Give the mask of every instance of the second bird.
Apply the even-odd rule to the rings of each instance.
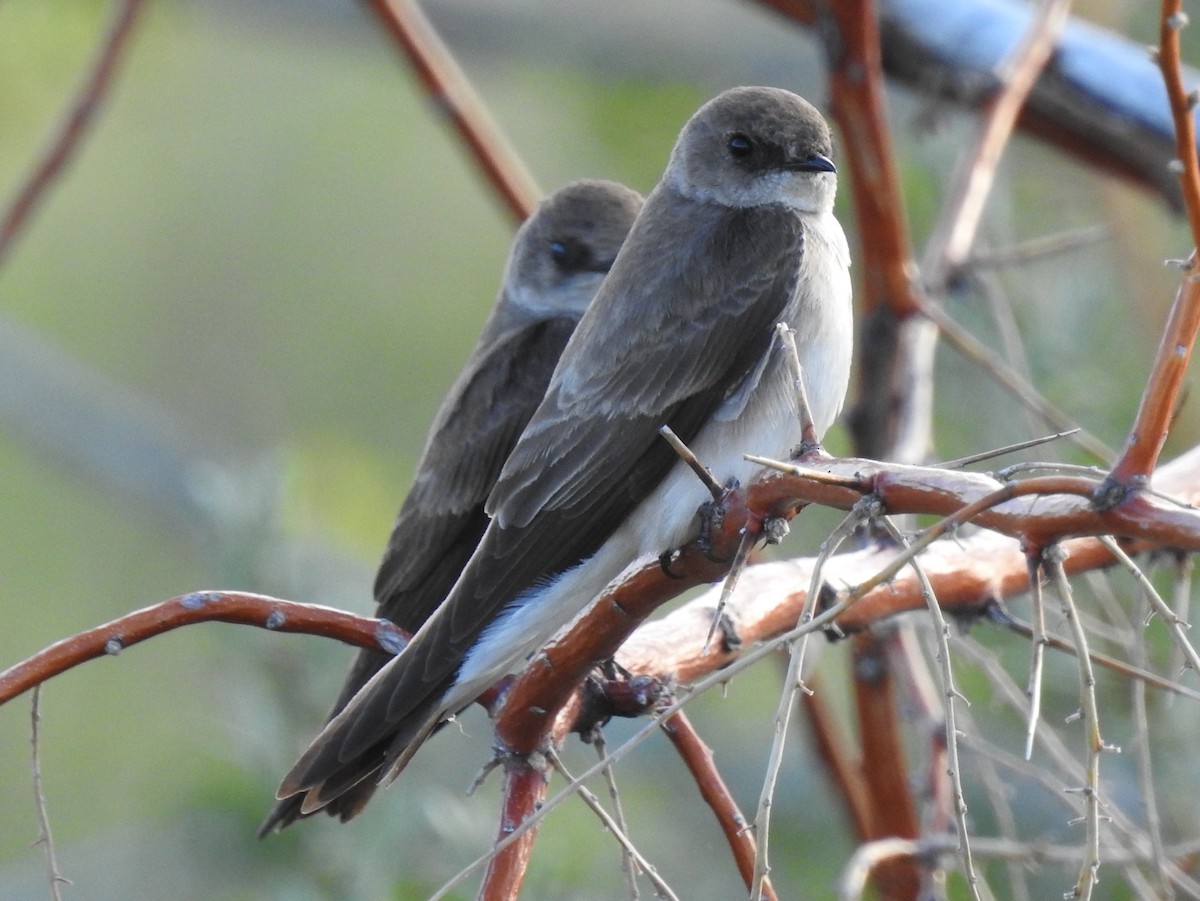
[[[489,521],[483,507],[507,457],[541,400],[563,348],[608,271],[643,202],[640,194],[612,181],[587,180],[570,183],[545,199],[518,231],[505,269],[501,290],[475,348],[434,419],[409,492],[399,512],[375,582],[377,614],[413,634],[445,598],[476,547]],[[380,651],[362,650],[356,658],[331,713],[331,719],[392,656]],[[366,803],[377,784],[368,779],[327,807],[327,812],[348,819]],[[288,825],[301,816],[299,796],[277,803],[260,829],[260,835]]]

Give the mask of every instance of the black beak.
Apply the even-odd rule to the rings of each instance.
[[[790,171],[811,172],[827,172],[836,173],[837,169],[832,160],[821,154],[815,153],[802,160],[789,161],[785,164],[784,168]]]

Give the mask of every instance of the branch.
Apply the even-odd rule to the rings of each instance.
[[[939,294],[948,280],[967,260],[981,221],[986,200],[991,191],[1000,157],[1010,138],[1018,117],[1040,73],[1048,61],[1067,20],[1070,0],[1043,0],[1033,21],[1020,42],[998,71],[1001,88],[983,105],[983,118],[972,146],[961,155],[948,192],[949,198],[927,244],[922,272],[925,284]]]
[[[540,755],[535,763],[530,756],[510,755],[505,761],[504,799],[496,842],[498,849],[489,862],[481,886],[479,897],[491,901],[517,898],[524,881],[537,833],[536,823],[520,832],[517,831],[531,814],[542,806],[547,790],[546,760]],[[504,840],[515,834],[517,839],[505,844]]]
[[[1175,299],[1133,424],[1123,454],[1114,467],[1105,488],[1111,497],[1118,498],[1131,487],[1146,479],[1154,469],[1166,439],[1200,324],[1200,274],[1196,271],[1197,259],[1194,250]],[[1177,158],[1174,165],[1178,172],[1194,246],[1200,246],[1200,162],[1197,158],[1193,104],[1184,88],[1180,66],[1180,31],[1187,21],[1179,0],[1163,0],[1159,60],[1175,126]]]
[[[753,832],[716,767],[711,751],[704,743],[684,712],[679,712],[662,723],[662,728],[669,738],[690,772],[704,800],[712,810],[733,853],[737,867],[747,888],[752,888],[756,852]],[[758,887],[762,897],[768,901],[775,901],[776,895],[768,879],[764,879]]]
[[[66,670],[101,656],[112,656],[133,645],[180,627],[213,621],[255,626],[273,631],[306,633],[336,639],[359,647],[398,653],[406,639],[405,634],[386,620],[369,619],[331,608],[282,600],[268,596],[238,592],[205,591],[186,594],[135,612],[58,642],[0,673],[0,705]]]
[[[41,158],[17,193],[0,223],[0,264],[4,261],[20,231],[46,196],[46,192],[76,152],[88,127],[96,121],[98,109],[106,96],[142,6],[142,0],[116,0],[111,24],[88,73],[77,91],[70,109]]]
[[[433,103],[433,108],[448,119],[514,220],[519,223],[531,214],[542,194],[531,174],[488,114],[462,71],[414,0],[369,0],[369,4],[378,16],[388,34],[406,56]]]

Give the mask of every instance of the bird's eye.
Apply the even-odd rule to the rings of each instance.
[[[587,268],[591,262],[591,253],[588,247],[578,241],[570,239],[563,240],[553,240],[549,242],[550,255],[555,264],[563,271],[577,271]]]
[[[727,141],[727,147],[731,156],[736,159],[743,159],[751,155],[754,150],[754,144],[747,136],[741,133],[735,133],[730,135]]]

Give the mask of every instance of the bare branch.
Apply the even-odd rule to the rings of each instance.
[[[408,59],[433,103],[433,107],[448,119],[514,220],[520,223],[534,210],[542,194],[534,179],[485,110],[467,79],[414,0],[370,0],[369,4],[378,16],[388,33]]]
[[[280,632],[313,634],[336,639],[355,646],[398,653],[407,638],[403,632],[387,621],[366,618],[330,608],[287,601],[267,596],[240,592],[203,591],[189,593],[140,610],[58,642],[0,673],[0,705],[66,670],[92,659],[114,655],[131,646],[173,629],[205,622],[223,622],[254,626]]]
[[[70,161],[80,146],[87,128],[96,121],[98,109],[107,95],[142,6],[142,0],[114,0],[112,21],[89,70],[78,90],[68,113],[45,151],[0,220],[0,264],[4,261],[18,235],[45,197],[48,189]]]
[[[684,712],[679,712],[662,723],[662,728],[669,738],[690,772],[704,800],[713,811],[734,856],[735,862],[748,889],[753,883],[756,841],[753,832],[716,767],[711,750],[706,746]],[[767,901],[774,901],[777,897],[769,881],[764,879],[761,885],[762,897]]]
[[[39,827],[38,844],[43,846],[50,892],[53,901],[62,901],[61,884],[70,884],[70,880],[61,875],[51,828],[42,777],[40,758],[40,686],[34,686],[31,705],[31,759],[33,786]]]
[[[973,143],[961,156],[948,193],[951,200],[946,204],[927,244],[922,269],[923,280],[930,290],[941,293],[947,280],[968,259],[1004,147],[1008,144],[1019,113],[1050,56],[1065,25],[1070,7],[1069,0],[1043,0],[1021,43],[1002,66],[998,74],[1002,87],[985,105],[983,120]]]
[[[1154,469],[1166,439],[1200,325],[1200,273],[1196,272],[1197,258],[1194,250],[1171,309],[1134,422],[1131,427],[1122,455],[1114,467],[1105,488],[1106,496],[1119,500],[1126,492],[1148,478]],[[1181,0],[1163,0],[1161,14],[1159,64],[1167,91],[1175,127],[1177,160],[1185,208],[1195,246],[1200,246],[1200,161],[1197,157],[1194,106],[1183,83],[1180,58],[1180,32],[1185,22]]]

